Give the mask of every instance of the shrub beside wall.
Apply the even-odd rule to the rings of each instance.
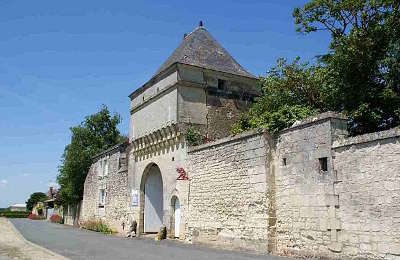
[[[81,227],[85,229],[103,233],[106,234],[108,234],[117,233],[109,227],[106,223],[101,220],[97,220],[93,219],[94,220],[89,220],[82,223],[81,226]]]
[[[57,223],[61,224],[63,221],[62,222],[62,217],[57,214],[53,214],[52,216],[51,214],[50,221],[53,223]]]
[[[29,214],[29,212],[21,211],[4,211],[0,212],[0,217],[13,218],[27,218]]]
[[[29,219],[34,220],[45,220],[46,218],[44,216],[38,215],[32,213],[31,212],[28,216]]]

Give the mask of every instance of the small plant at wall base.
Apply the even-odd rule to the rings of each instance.
[[[186,131],[185,136],[185,138],[187,142],[190,146],[196,146],[201,144],[202,142],[203,137],[202,136],[198,131],[192,128],[188,128]]]
[[[89,220],[82,223],[81,227],[85,229],[103,233],[106,234],[108,234],[117,233],[111,229],[106,223],[101,220]]]

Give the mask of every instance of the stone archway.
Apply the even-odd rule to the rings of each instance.
[[[141,199],[142,217],[141,216],[140,231],[146,233],[153,233],[158,232],[160,228],[163,223],[163,183],[160,168],[155,164],[150,164],[146,169],[142,177],[141,186],[141,190],[143,195],[143,199]]]

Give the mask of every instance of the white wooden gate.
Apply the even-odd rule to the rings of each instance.
[[[160,171],[157,166],[152,166],[149,170],[149,172],[146,177],[144,188],[145,197],[144,214],[144,232],[149,233],[158,232],[162,224],[163,214],[163,192],[162,179]]]

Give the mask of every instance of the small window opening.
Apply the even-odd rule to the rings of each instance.
[[[142,97],[143,101],[145,101],[145,97],[144,96]]]
[[[218,89],[220,90],[224,90],[225,88],[225,80],[219,79],[218,80]]]
[[[158,86],[157,88],[157,92],[158,94],[160,90]]]
[[[325,172],[329,171],[328,170],[328,168],[327,157],[322,157],[324,158],[319,158],[320,171]]]
[[[174,159],[176,158],[172,157],[172,161],[176,160]]]
[[[283,158],[282,161],[282,165],[285,166],[287,165],[287,158]]]
[[[105,198],[106,194],[105,196],[105,191],[104,189],[100,189],[99,194],[99,207],[104,207],[105,202]]]

